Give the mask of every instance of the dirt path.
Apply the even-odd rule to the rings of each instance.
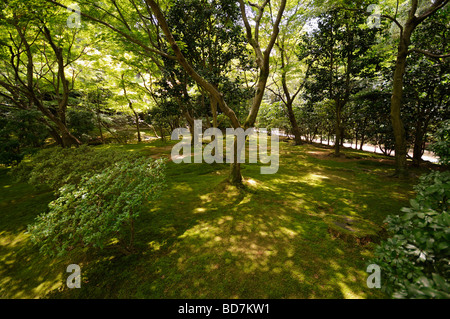
[[[438,163],[438,157],[435,156],[433,152],[428,151],[424,151],[424,153],[422,157],[422,160],[427,161],[434,163]],[[378,146],[376,146],[369,144],[364,144],[363,146],[363,150],[365,151],[378,153],[379,154],[383,154],[383,153]],[[319,144],[328,145],[326,141],[320,141],[320,139],[315,139],[312,141]],[[354,144],[346,143],[344,143],[344,147],[353,148],[354,148]],[[411,149],[408,153],[412,158],[413,154],[412,150]],[[392,151],[391,156],[394,157],[395,155],[395,151]],[[280,136],[288,136],[285,134],[280,132]],[[331,142],[329,146],[333,146],[335,144]],[[289,138],[294,138],[294,136],[290,135]],[[358,148],[359,150],[359,145]]]

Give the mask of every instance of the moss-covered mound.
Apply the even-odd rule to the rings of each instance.
[[[338,238],[350,243],[356,243],[360,245],[364,245],[371,242],[379,243],[381,239],[385,234],[385,229],[377,225],[370,221],[360,218],[341,215],[329,215],[324,219],[328,226],[328,231],[333,237]]]

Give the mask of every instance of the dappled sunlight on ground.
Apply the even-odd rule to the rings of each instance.
[[[276,203],[271,207],[255,211],[255,202],[264,202],[264,194],[248,194],[242,198],[238,193],[228,192],[226,197],[223,193],[216,194],[216,200],[209,198],[209,205],[214,206],[214,210],[205,215],[208,221],[202,220],[179,236],[176,245],[178,271],[186,274],[195,273],[203,273],[208,279],[187,276],[172,286],[167,296],[187,296],[186,287],[195,286],[202,297],[235,297],[244,298],[253,296],[262,297],[284,297],[288,298],[331,297],[367,297],[361,288],[365,273],[363,267],[354,270],[354,265],[342,263],[343,251],[346,247],[333,249],[340,243],[330,238],[326,231],[326,226],[317,219],[309,220],[297,212]],[[211,285],[224,286],[225,295],[215,295],[206,288]],[[329,268],[328,263],[331,259],[334,264],[334,271],[324,272],[321,267]],[[222,204],[234,199],[237,204],[232,208]],[[338,285],[335,281],[346,281],[347,275],[349,282]],[[225,207],[217,210],[217,205]],[[319,249],[315,252],[311,245]]]
[[[97,252],[75,250],[65,259],[41,258],[36,247],[32,246],[25,232],[27,226],[39,212],[35,212],[16,224],[0,224],[0,297],[42,297],[53,290],[52,297],[108,298],[362,298],[383,297],[379,291],[366,288],[366,265],[372,254],[374,245],[358,246],[330,236],[325,218],[330,215],[353,216],[369,220],[380,225],[388,214],[396,213],[405,205],[412,191],[412,181],[399,181],[373,172],[379,168],[385,171],[392,168],[367,161],[363,165],[355,159],[334,161],[332,157],[316,157],[316,153],[331,152],[311,145],[295,146],[282,142],[279,173],[272,175],[260,175],[260,165],[243,164],[244,188],[236,188],[225,181],[230,167],[226,164],[179,164],[169,163],[167,167],[168,187],[160,201],[149,204],[148,212],[141,214],[136,225],[136,243],[139,253],[129,256],[122,256],[114,248]],[[82,289],[69,290],[63,287],[66,276],[65,267],[69,264],[78,262],[85,265]],[[153,148],[140,144],[137,148],[154,157]],[[35,199],[27,198],[29,208]],[[171,148],[163,147],[166,155]]]

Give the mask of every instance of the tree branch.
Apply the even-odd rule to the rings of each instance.
[[[450,53],[446,54],[435,54],[425,50],[417,48],[413,48],[408,51],[408,54],[412,52],[416,52],[421,53],[427,56],[432,58],[436,58],[438,59],[450,57]]]
[[[428,17],[435,13],[437,11],[442,8],[447,4],[448,4],[449,0],[436,0],[425,12],[415,19],[415,23],[418,24],[419,24]]]
[[[128,40],[136,44],[145,50],[159,55],[169,59],[172,60],[176,60],[177,58],[159,50],[158,49],[152,48],[146,45],[141,41],[134,37],[118,29],[112,25],[106,22],[82,12],[80,12],[81,15],[87,18],[92,21],[94,21],[103,25],[125,37]],[[46,0],[46,1],[58,6],[68,9],[66,8],[68,7],[56,1],[52,0]]]
[[[224,99],[222,94],[210,83],[197,73],[192,66],[188,63],[176,42],[158,5],[154,0],[144,0],[149,5],[155,16],[170,45],[176,56],[176,59],[190,77],[195,81],[213,96],[218,102],[221,109],[229,118],[234,128],[239,128],[240,126],[239,121],[236,115],[232,109],[228,107]]]
[[[286,0],[282,0],[278,12],[276,20],[273,26],[273,30],[268,44],[264,52],[264,59],[268,59],[269,56],[275,42],[278,36],[279,30],[279,26],[286,4]]]
[[[369,16],[372,14],[369,12],[365,11],[361,9],[357,9],[342,7],[337,7],[334,9],[340,10],[344,10],[361,13],[365,15]],[[379,16],[381,17],[379,18],[385,18],[393,22],[398,26],[402,33],[403,31],[403,27],[396,18],[390,16],[385,14],[383,14]]]
[[[253,38],[252,31],[252,29],[248,21],[247,15],[245,9],[245,4],[243,0],[239,0],[240,7],[241,13],[245,28],[246,32],[246,36],[249,43],[253,48],[255,52],[257,59],[257,63],[259,67],[263,59],[263,57],[259,44],[257,40]]]

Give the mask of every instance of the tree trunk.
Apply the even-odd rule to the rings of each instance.
[[[288,117],[292,128],[292,132],[294,135],[295,146],[296,145],[301,145],[302,143],[301,137],[301,133],[293,111],[292,104],[292,102],[289,102],[285,104],[287,109]]]
[[[102,129],[100,114],[98,107],[96,111],[97,124],[99,131],[101,140],[104,145],[105,142]]]
[[[154,126],[146,123],[153,131],[155,135],[156,138],[160,138],[160,137],[157,132]]]
[[[406,155],[406,139],[404,126],[401,117],[402,96],[403,88],[403,75],[405,70],[406,58],[406,49],[402,49],[403,53],[399,52],[397,59],[394,77],[393,90],[391,100],[391,121],[392,123],[395,141],[395,153],[396,173],[400,178],[406,175],[407,166]]]
[[[269,63],[270,53],[274,44],[279,31],[279,26],[286,3],[286,0],[282,0],[279,9],[276,20],[273,25],[273,31],[266,49],[262,55],[258,41],[252,38],[251,34],[251,30],[246,17],[244,1],[240,1],[241,11],[250,44],[254,44],[253,46],[258,57],[259,63],[259,76],[254,100],[248,116],[244,124],[244,130],[254,125],[264,93],[265,88],[269,73]],[[152,10],[154,14],[174,53],[178,62],[192,79],[200,86],[216,99],[221,110],[230,120],[234,129],[241,127],[239,120],[235,113],[227,104],[224,99],[222,94],[209,82],[197,73],[192,66],[188,63],[175,40],[172,34],[161,10],[158,4],[153,0],[147,0],[146,3]],[[236,161],[231,166],[231,178],[232,182],[242,180],[240,172],[240,166]]]
[[[313,143],[314,139],[315,139],[317,134],[318,134],[318,127],[316,126],[313,132],[312,138],[311,139],[311,143]]]
[[[188,110],[184,107],[182,107],[182,112],[185,118],[188,123],[189,130],[192,137],[194,136],[194,119],[190,114]],[[191,140],[193,144],[193,137]]]
[[[68,131],[66,127],[66,130],[62,131],[62,138],[61,136],[62,143],[62,147],[70,147],[74,145],[78,147],[81,143],[78,139],[69,132]]]
[[[137,132],[138,142],[141,142],[141,135],[139,121],[139,116],[132,106],[132,102],[129,102],[129,106],[133,113],[135,117],[136,125]]]
[[[421,160],[422,160],[424,141],[424,133],[422,129],[422,127],[419,122],[418,124],[419,124],[416,128],[414,144],[413,153],[413,166],[417,167],[420,166]]]
[[[218,124],[217,115],[217,102],[212,95],[211,97],[210,95],[210,102],[211,110],[213,118],[213,128],[217,128]],[[215,135],[212,135],[211,137],[211,141],[212,143],[215,139],[216,138]],[[213,150],[211,153],[212,156],[215,156],[216,149],[213,149]]]
[[[399,177],[407,177],[407,149],[405,129],[401,116],[404,73],[406,68],[406,61],[408,53],[408,48],[410,44],[410,37],[416,25],[409,20],[405,25],[402,35],[399,42],[396,62],[393,80],[393,87],[391,99],[391,111],[390,113],[395,141],[395,160],[396,168],[395,175]]]
[[[165,142],[163,141],[165,141],[164,129],[161,125],[160,127],[160,137],[161,141]],[[193,138],[192,139],[193,141]]]
[[[341,108],[339,102],[340,101],[335,101],[336,105],[335,107],[336,113],[336,121],[335,126],[336,124],[335,131],[336,136],[335,139],[335,143],[334,147],[335,149],[334,154],[336,157],[340,156],[340,152],[341,132]]]
[[[139,117],[137,113],[135,113],[136,123],[137,132],[138,136],[138,142],[141,142],[141,134],[140,130]]]
[[[266,85],[269,75],[269,69],[268,62],[266,66],[260,68],[259,74],[254,97],[252,101],[252,105],[248,116],[243,125],[244,130],[254,125],[264,94],[265,89]]]
[[[63,146],[63,141],[61,137],[57,131],[55,129],[51,128],[49,130],[50,134],[53,138],[57,144],[58,145]]]
[[[240,168],[240,164],[238,160],[238,144],[237,137],[234,138],[233,146],[234,150],[233,163],[231,163],[230,176],[230,180],[231,184],[238,186],[238,187],[242,185],[242,177]],[[242,146],[245,147],[245,146],[246,145]]]

